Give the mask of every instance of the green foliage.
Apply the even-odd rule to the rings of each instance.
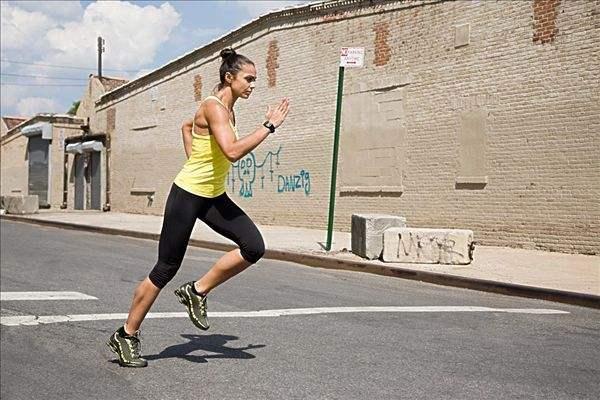
[[[71,115],[75,115],[76,114],[80,104],[80,101],[77,101],[73,102],[71,107],[67,112],[67,114]]]

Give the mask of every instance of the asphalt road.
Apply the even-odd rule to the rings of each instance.
[[[209,332],[200,332],[184,317],[146,319],[143,326],[143,353],[150,363],[146,369],[120,368],[105,343],[110,334],[123,323],[119,316],[101,320],[37,323],[12,326],[6,322],[17,316],[55,316],[127,313],[135,285],[148,274],[156,259],[157,242],[58,229],[5,221],[0,221],[1,292],[50,291],[74,291],[98,298],[94,300],[3,300],[1,304],[1,399],[25,399],[469,399],[597,399],[600,395],[600,310],[447,287],[361,273],[319,269],[284,262],[264,260],[212,292],[208,299],[209,315],[214,312]],[[182,268],[156,302],[151,312],[180,313],[184,311],[172,292],[179,284],[199,277],[222,253],[190,247]],[[371,307],[406,307],[389,312],[319,312],[322,307]],[[280,309],[295,310],[301,315],[267,316],[222,313]],[[417,307],[442,307],[431,313]],[[487,307],[495,310],[456,308],[448,307]]]

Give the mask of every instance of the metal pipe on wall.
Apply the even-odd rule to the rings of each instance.
[[[110,164],[111,142],[111,134],[109,131],[106,135],[106,144],[105,142],[106,148],[106,201],[103,207],[103,211],[110,211],[111,206],[110,205],[110,196],[111,192],[110,181]]]
[[[64,155],[63,172],[63,201],[60,207],[62,209],[66,209],[67,207],[68,195],[68,154],[66,150],[67,143],[65,141],[63,151]]]

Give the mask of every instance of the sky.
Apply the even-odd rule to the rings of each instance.
[[[309,3],[309,0],[265,1],[83,1],[0,1],[1,30],[0,35],[0,115],[30,117],[40,113],[65,113],[83,94],[89,74],[97,74],[97,37],[102,36],[106,42],[102,62],[104,76],[134,79],[204,45],[270,11]]]

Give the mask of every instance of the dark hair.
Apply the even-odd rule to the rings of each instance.
[[[222,62],[220,68],[220,83],[217,88],[221,89],[225,83],[225,74],[228,72],[235,76],[241,69],[243,65],[248,64],[255,65],[251,60],[244,56],[235,52],[232,48],[225,48],[220,53],[220,57],[222,58]]]

